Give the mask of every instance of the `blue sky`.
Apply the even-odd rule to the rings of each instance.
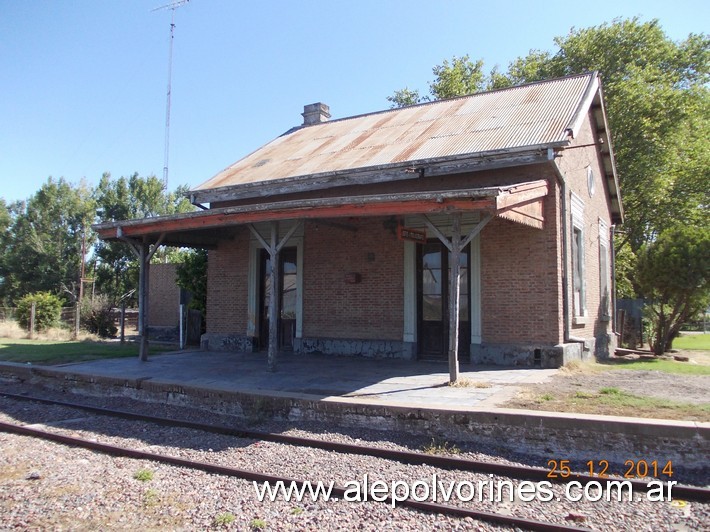
[[[388,108],[387,96],[406,86],[426,92],[432,67],[449,58],[466,54],[505,69],[510,61],[534,49],[554,49],[553,37],[566,34],[572,27],[584,28],[622,17],[658,18],[667,34],[675,40],[710,29],[710,4],[703,1],[512,1],[482,2],[478,1],[360,0],[356,2],[193,0],[176,11],[170,137],[169,189],[184,184],[195,187],[229,165],[300,122],[303,105],[319,101],[329,104],[334,119]],[[9,202],[30,197],[50,176],[93,185],[107,170],[115,177],[133,174],[162,176],[163,169],[170,10],[151,11],[172,0],[0,0],[0,196]]]

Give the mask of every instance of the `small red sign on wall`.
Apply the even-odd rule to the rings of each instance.
[[[348,284],[357,284],[361,282],[362,278],[360,273],[352,272],[350,272],[345,275],[345,283]]]
[[[399,226],[398,231],[398,236],[400,240],[414,241],[415,242],[422,243],[426,242],[427,237],[425,230],[416,229]]]

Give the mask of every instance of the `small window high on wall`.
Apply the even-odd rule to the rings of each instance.
[[[572,250],[571,262],[572,270],[572,298],[573,314],[575,318],[575,323],[583,323],[583,318],[587,316],[586,297],[585,274],[584,215],[584,204],[581,199],[573,193],[571,197],[572,232],[571,236],[572,244],[571,246]]]

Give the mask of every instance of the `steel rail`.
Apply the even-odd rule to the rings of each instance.
[[[116,456],[155,461],[175,466],[199,470],[206,472],[275,485],[281,482],[287,485],[293,483],[301,489],[307,481],[279,476],[269,475],[252,471],[182,458],[132,449],[64,435],[10,423],[0,422],[0,431],[47,440],[65,445],[73,446]],[[397,500],[397,505],[430,513],[443,514],[459,517],[466,517],[489,522],[520,527],[528,530],[549,532],[564,531],[587,531],[591,529],[546,522],[431,502],[417,501],[413,499]],[[345,498],[346,493],[352,493],[353,490],[338,486],[333,486],[330,498]],[[391,496],[384,499],[368,500],[379,503],[394,504]]]
[[[98,414],[132,420],[144,421],[165,426],[179,427],[244,438],[315,448],[342,453],[370,456],[391,460],[412,465],[428,465],[448,470],[457,470],[498,475],[533,481],[548,481],[555,483],[579,482],[584,486],[592,482],[615,480],[629,482],[634,491],[646,492],[657,487],[644,480],[614,477],[603,477],[523,465],[500,464],[464,458],[435,455],[417,452],[386,449],[371,446],[332,442],[310,438],[206,424],[103,408],[37,397],[0,392],[0,396],[16,399],[80,409]],[[671,489],[675,498],[705,503],[710,502],[710,489],[706,488],[677,484]]]

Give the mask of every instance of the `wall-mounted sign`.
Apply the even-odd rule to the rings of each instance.
[[[350,272],[345,275],[345,283],[348,284],[358,284],[362,281],[362,277],[360,273],[354,272]]]
[[[425,230],[409,228],[399,226],[398,231],[398,236],[400,240],[404,240],[416,242],[421,243],[425,243],[427,238]]]

